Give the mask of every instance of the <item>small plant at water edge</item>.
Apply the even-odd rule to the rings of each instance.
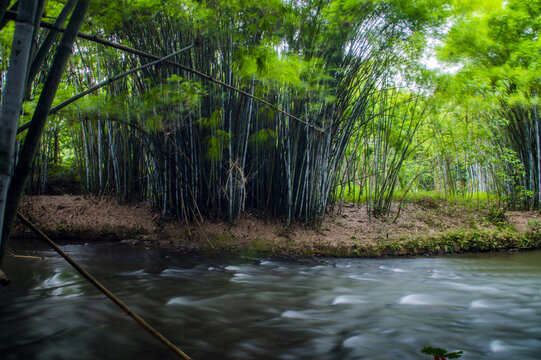
[[[463,351],[448,353],[445,349],[441,348],[436,348],[428,346],[423,348],[421,351],[424,354],[434,356],[434,360],[439,360],[456,359],[461,357],[463,353]]]
[[[538,219],[531,219],[533,220],[528,220],[527,225],[528,223],[528,228],[530,232],[536,234],[540,232],[541,230],[541,221]]]

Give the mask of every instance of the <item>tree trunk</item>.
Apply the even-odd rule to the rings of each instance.
[[[20,3],[11,52],[6,84],[3,90],[2,103],[0,113],[0,229],[3,229],[3,223],[6,206],[6,201],[8,186],[11,178],[13,157],[17,127],[20,114],[26,75],[34,26],[34,17],[37,2],[34,0],[25,0]],[[0,251],[4,248],[4,243],[0,238]],[[0,252],[0,260],[3,253]]]
[[[9,238],[12,226],[15,219],[17,210],[34,161],[38,146],[49,112],[68,60],[71,54],[73,45],[79,30],[82,24],[90,4],[90,0],[79,0],[73,12],[65,33],[57,50],[52,63],[50,71],[33,115],[32,122],[25,140],[24,145],[19,158],[8,193],[4,219],[4,224],[2,236],[2,241],[0,245],[0,259],[3,258],[4,249],[7,241]]]

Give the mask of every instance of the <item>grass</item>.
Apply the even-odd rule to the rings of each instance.
[[[398,190],[393,193],[393,201],[397,202],[403,200],[403,201],[416,203],[428,199],[432,199],[437,202],[444,201],[448,203],[454,203],[469,206],[473,204],[479,206],[492,203],[496,199],[496,195],[488,193],[481,192],[458,194],[447,194],[443,192],[435,190],[410,190],[404,197],[404,191]],[[345,192],[344,197],[344,202],[359,202],[362,204],[366,204],[368,200],[368,195],[365,190],[361,195],[359,185],[355,184],[353,187],[345,186],[344,189]],[[336,192],[336,198],[341,200],[341,195],[342,187],[338,186]]]

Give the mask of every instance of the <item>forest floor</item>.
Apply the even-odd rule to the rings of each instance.
[[[471,251],[488,251],[532,248],[541,246],[541,214],[537,212],[520,212],[508,211],[503,214],[493,210],[485,203],[478,204],[475,200],[455,202],[429,197],[421,197],[404,204],[395,222],[396,209],[386,218],[369,218],[365,207],[346,203],[341,212],[329,213],[319,228],[297,224],[287,228],[284,222],[278,219],[262,218],[246,213],[231,226],[226,222],[207,221],[189,226],[175,221],[161,222],[158,214],[152,211],[148,204],[122,205],[115,200],[83,196],[62,195],[58,196],[31,196],[24,198],[20,210],[44,232],[61,243],[86,242],[104,242],[122,246],[160,247],[196,254],[214,255],[281,256],[369,256],[437,254]],[[19,222],[15,227],[14,238],[33,237],[32,233]]]

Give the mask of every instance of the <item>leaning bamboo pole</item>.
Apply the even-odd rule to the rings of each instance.
[[[133,318],[137,323],[168,348],[181,358],[187,360],[191,360],[191,358],[155,329],[123,302],[104,286],[82,267],[46,235],[20,213],[19,211],[16,216],[28,227],[60,255],[76,270],[86,279],[99,290],[110,299],[129,316]]]
[[[85,96],[96,91],[101,88],[132,74],[163,62],[167,61],[172,58],[185,51],[192,49],[195,45],[192,44],[173,53],[169,55],[152,62],[148,63],[114,76],[91,87],[77,94],[54,107],[50,109],[49,116],[56,113],[65,107]],[[20,133],[26,130],[30,125],[30,121],[17,129],[17,133]]]
[[[191,68],[171,61],[167,61],[168,64],[175,66],[183,70],[191,73],[205,80],[212,82],[248,97],[252,98],[257,101],[270,107],[275,110],[320,132],[324,132],[325,130],[293,115],[286,112],[275,105],[267,101],[262,98],[258,97],[225,82],[214,78],[213,77]],[[78,32],[76,36],[81,38],[130,53],[159,61],[160,57],[140,50],[135,49],[106,40],[101,39],[94,35],[90,35]],[[41,20],[40,26],[44,28],[55,29],[61,32],[65,32],[67,30],[62,27],[56,27],[52,24]],[[15,20],[17,15],[15,12],[8,10],[5,14],[5,18],[11,20]]]

